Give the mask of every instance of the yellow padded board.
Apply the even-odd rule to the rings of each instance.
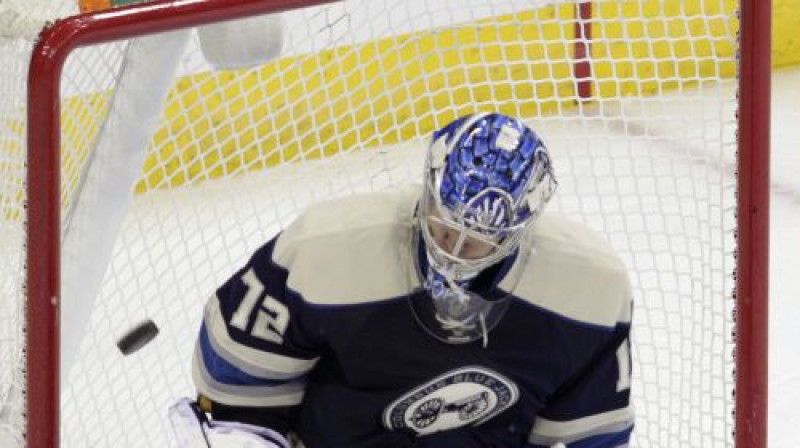
[[[145,177],[136,190],[170,187],[300,160],[322,157],[359,146],[366,147],[391,144],[429,134],[436,124],[477,109],[498,110],[528,118],[572,108],[575,96],[570,59],[574,34],[574,4],[561,4],[480,21],[481,28],[455,27],[436,33],[410,34],[278,60],[255,72],[202,73],[180,81],[172,93],[167,108],[167,126],[159,131],[154,141],[156,150],[145,166]],[[679,0],[602,2],[594,7],[592,67],[596,81],[594,94],[603,97],[656,94],[673,88],[690,86],[704,79],[735,76],[736,24],[725,20],[737,6],[736,0],[720,2],[686,2]]]

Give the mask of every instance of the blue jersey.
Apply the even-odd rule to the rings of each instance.
[[[570,448],[626,446],[633,426],[633,413],[629,403],[630,368],[629,343],[631,296],[625,267],[604,241],[585,227],[545,213],[527,232],[518,251],[494,275],[487,296],[503,297],[506,312],[484,339],[462,344],[445,343],[429,334],[419,320],[434,319],[435,312],[417,274],[419,248],[412,219],[420,189],[410,188],[398,191],[362,195],[312,206],[285,230],[254,253],[248,263],[215,292],[207,304],[193,362],[193,377],[199,392],[223,410],[213,416],[252,415],[247,421],[297,435],[307,448],[428,447],[548,447],[561,443]]]

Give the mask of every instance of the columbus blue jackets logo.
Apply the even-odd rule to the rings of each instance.
[[[469,425],[477,425],[493,417],[513,405],[520,398],[517,385],[498,373],[483,367],[471,366],[450,371],[420,386],[397,399],[385,409],[383,417],[384,425],[390,429],[410,429],[421,435]]]

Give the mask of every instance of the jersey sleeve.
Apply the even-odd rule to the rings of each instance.
[[[631,362],[630,352],[630,307],[611,332],[608,341],[574,377],[563,385],[550,399],[535,420],[529,439],[530,447],[541,448],[563,445],[567,448],[608,448],[627,447],[634,424],[634,415],[630,400]]]
[[[272,413],[284,421],[288,419],[302,401],[307,378],[318,359],[318,354],[303,328],[302,300],[286,287],[288,269],[274,263],[272,254],[279,235],[253,254],[250,260],[212,295],[206,304],[192,362],[193,379],[199,394],[213,402],[212,415],[219,419],[213,408],[228,416],[257,415],[261,421]],[[264,422],[250,419],[247,423],[260,423]]]

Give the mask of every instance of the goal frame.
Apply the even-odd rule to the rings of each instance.
[[[81,47],[239,18],[329,3],[334,0],[210,0],[200,3],[193,0],[161,0],[156,2],[73,16],[56,22],[42,31],[33,51],[28,78],[26,262],[26,348],[26,366],[26,439],[28,446],[57,448],[59,444],[60,276],[61,239],[60,232],[60,79],[64,64],[71,53]],[[771,32],[771,0],[741,0],[740,18],[737,183],[737,243],[735,341],[735,444],[739,447],[762,448],[767,446],[769,207]],[[591,8],[590,2],[581,2],[584,8]]]

